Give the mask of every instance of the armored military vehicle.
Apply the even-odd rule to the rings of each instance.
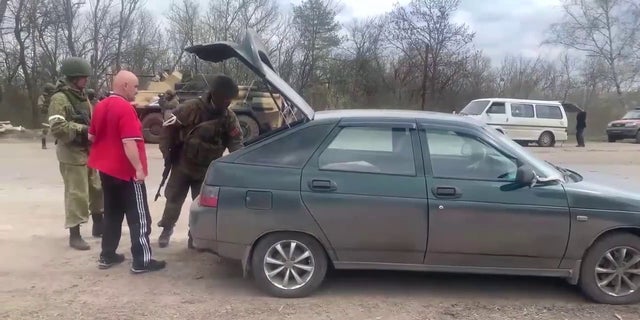
[[[206,94],[207,88],[206,75],[187,76],[184,83],[182,73],[175,71],[171,75],[165,74],[150,81],[139,91],[135,101],[137,113],[142,123],[145,141],[151,143],[159,142],[163,119],[162,109],[160,104],[166,90],[171,89],[175,91],[180,103]],[[239,95],[231,104],[229,108],[235,112],[243,130],[243,137],[246,141],[279,127],[283,124],[282,116],[277,106],[283,104],[280,95],[276,93],[272,94],[265,88],[259,86],[256,81],[247,85],[239,85]]]

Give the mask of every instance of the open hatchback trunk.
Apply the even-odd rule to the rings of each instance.
[[[573,103],[567,102],[561,102],[562,105],[565,110],[566,113],[576,113],[584,111],[584,110],[577,105]]]
[[[315,113],[312,107],[293,89],[276,72],[268,56],[266,49],[254,30],[248,29],[239,43],[224,41],[216,42],[209,44],[191,46],[184,49],[186,52],[194,54],[199,58],[206,61],[217,63],[233,58],[238,59],[269,86],[270,91],[276,90],[284,99],[284,105],[280,105],[276,102],[279,107],[282,116],[287,126],[290,126],[292,122],[305,122],[313,119]]]

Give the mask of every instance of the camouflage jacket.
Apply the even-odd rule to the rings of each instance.
[[[64,163],[78,165],[85,165],[87,160],[89,144],[88,139],[88,127],[91,115],[91,107],[87,97],[84,92],[74,89],[65,81],[60,81],[57,86],[55,93],[51,96],[48,111],[48,120],[52,134],[56,139],[56,150],[58,161]]]
[[[160,149],[165,159],[171,159],[172,167],[176,167],[196,179],[201,179],[205,174],[210,162],[222,156],[226,148],[233,152],[243,147],[242,132],[239,122],[234,112],[228,109],[222,112],[213,112],[213,107],[207,104],[201,99],[191,99],[179,105],[172,113],[171,117],[164,122],[162,136],[160,143]]]
[[[176,108],[179,104],[178,99],[177,97],[173,97],[171,100],[161,99],[161,101],[160,106],[162,110],[172,110]]]

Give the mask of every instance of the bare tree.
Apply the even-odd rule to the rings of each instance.
[[[323,76],[323,65],[327,60],[330,50],[338,46],[341,42],[338,32],[341,26],[336,22],[337,8],[336,4],[331,0],[305,0],[299,5],[293,7],[294,15],[292,23],[299,34],[299,46],[302,57],[300,62],[298,78],[298,89],[301,93],[313,83],[318,84]]]
[[[33,76],[33,71],[36,67],[32,65],[35,61],[32,59],[35,49],[33,46],[35,34],[33,26],[34,17],[36,16],[37,4],[32,0],[15,0],[9,9],[13,15],[14,24],[13,28],[13,32],[18,48],[18,61],[22,75],[22,78],[27,91],[29,109],[31,110],[32,122],[36,120],[38,115],[38,111],[35,106],[37,92],[37,88]]]
[[[460,0],[412,0],[407,7],[397,6],[390,14],[389,40],[406,55],[417,55],[422,63],[421,73],[422,79],[420,88],[421,92],[421,108],[426,109],[428,92],[436,98],[443,93],[438,90],[438,82],[451,80],[441,76],[445,64],[450,64],[458,66],[463,63],[457,59],[464,60],[465,51],[475,36],[466,25],[457,25],[452,22],[452,16],[460,4]],[[448,59],[453,59],[454,61],[446,61]]]
[[[101,89],[106,80],[104,77],[115,57],[114,49],[116,42],[116,37],[113,33],[113,30],[117,30],[118,26],[117,15],[112,11],[115,6],[112,0],[90,0],[89,26],[88,31],[91,44],[91,53],[90,62],[93,70],[93,77],[90,78],[92,86],[97,89]]]
[[[58,10],[50,12],[56,15],[55,17],[61,21],[62,21],[63,25],[62,31],[65,38],[68,51],[71,56],[79,56],[79,50],[77,45],[80,41],[82,35],[80,31],[84,29],[79,27],[78,11],[85,4],[85,0],[60,0]]]
[[[195,0],[179,0],[179,2],[172,2],[167,17],[169,21],[169,32],[173,39],[177,57],[171,69],[174,70],[181,60],[184,53],[183,49],[187,46],[192,46],[198,43],[201,38],[200,32],[198,27],[202,18],[200,14],[199,5]],[[197,73],[198,67],[198,59],[193,55],[191,62],[191,69]]]
[[[564,9],[565,17],[563,21],[552,25],[550,37],[544,42],[562,45],[601,58],[608,64],[609,74],[613,83],[621,105],[626,107],[623,91],[626,85],[634,82],[638,70],[628,69],[624,65],[633,65],[634,54],[633,49],[640,40],[640,2],[633,0],[565,0]],[[625,70],[633,70],[633,72],[625,72]]]
[[[133,18],[140,7],[144,5],[144,0],[120,0],[120,7],[118,23],[118,29],[116,49],[115,58],[115,71],[121,70],[121,60],[123,48],[122,47],[124,43],[132,28],[133,24],[132,18]]]
[[[0,0],[0,25],[2,25],[6,11],[8,2],[8,0]]]

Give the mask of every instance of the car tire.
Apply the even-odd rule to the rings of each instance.
[[[164,120],[163,118],[163,114],[159,112],[153,112],[145,115],[142,121],[143,135],[145,142],[150,143],[159,143],[161,134],[162,126]]]
[[[640,143],[640,131],[638,131],[635,136],[635,143]]]
[[[618,140],[614,137],[610,136],[608,136],[608,142],[613,143],[617,141]]]
[[[537,142],[539,146],[544,147],[553,147],[555,144],[555,139],[554,134],[548,131],[544,131],[540,136]]]
[[[259,136],[259,125],[254,119],[247,115],[238,115],[237,117],[241,127],[243,131],[243,141],[247,141]]]
[[[294,233],[276,233],[271,234],[260,240],[254,249],[251,258],[252,273],[256,283],[262,290],[275,297],[288,298],[298,298],[305,297],[311,294],[322,284],[327,271],[328,259],[321,245],[312,237],[304,234]],[[274,274],[271,278],[267,275],[268,271],[274,271],[282,267],[280,272]],[[291,244],[295,244],[293,258],[289,255],[291,248]],[[285,286],[284,279],[289,272],[289,283]],[[304,255],[309,255],[296,263],[291,263]],[[286,256],[284,258],[277,248],[278,244]],[[284,265],[273,263],[273,260],[284,261]]]
[[[598,281],[607,278],[611,273],[603,271],[606,270],[614,270],[617,268],[606,258],[607,254],[611,254],[612,258],[619,264],[627,263],[635,257],[640,258],[640,237],[627,233],[616,233],[597,241],[587,252],[582,262],[579,283],[582,292],[590,299],[598,303],[618,305],[635,303],[640,302],[640,288],[623,296],[616,296],[610,292],[615,289],[607,286],[617,283],[618,277],[616,277],[602,288],[599,286]],[[636,285],[640,287],[640,275],[632,273],[631,278],[626,277]],[[640,262],[636,262],[635,264],[626,266],[624,270],[636,270],[640,269]],[[626,280],[620,276],[621,288],[627,288]],[[620,260],[623,247],[627,249],[623,253],[626,259]],[[601,272],[597,273],[595,268],[600,268]]]

